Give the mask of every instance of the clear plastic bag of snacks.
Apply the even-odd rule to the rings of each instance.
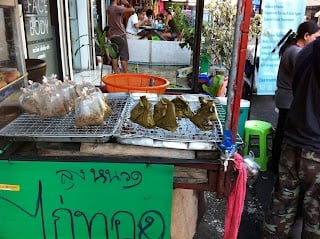
[[[105,117],[104,118],[104,113],[96,97],[91,96],[93,95],[88,95],[87,89],[84,89],[78,98],[76,98],[75,103],[75,122],[77,127],[90,126],[103,125]]]
[[[64,101],[62,96],[61,95],[61,91],[52,89],[49,87],[45,87],[41,90],[40,99],[40,107],[39,114],[41,118],[47,118],[62,117],[66,115],[67,111],[64,105]]]
[[[76,89],[75,84],[71,81],[67,79],[66,78],[60,87],[61,93],[61,94],[63,97],[63,99],[64,105],[68,113],[70,112],[74,112],[75,108],[75,100],[77,97]]]
[[[19,102],[22,109],[26,112],[30,114],[39,114],[40,104],[40,92],[42,87],[40,83],[29,81],[29,85],[25,88],[21,88],[21,92],[22,92],[19,98]]]
[[[113,111],[112,110],[110,106],[108,104],[107,100],[104,96],[102,92],[99,88],[95,87],[95,89],[89,91],[89,95],[95,98],[97,101],[103,113],[104,117],[105,118],[111,115]]]
[[[77,96],[83,95],[82,94],[84,89],[87,93],[89,93],[94,92],[96,87],[92,83],[88,82],[83,82],[79,84],[76,84],[76,90]]]

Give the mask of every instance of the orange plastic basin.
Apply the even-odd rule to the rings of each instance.
[[[111,93],[114,92],[136,92],[151,93],[164,94],[169,84],[169,81],[163,78],[157,76],[144,74],[122,73],[124,74],[115,74],[104,76],[102,80],[106,86],[107,92]],[[154,81],[154,86],[149,86],[151,77]]]

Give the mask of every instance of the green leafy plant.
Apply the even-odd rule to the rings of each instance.
[[[117,58],[118,52],[118,48],[116,44],[106,42],[107,31],[101,31],[101,29],[97,27],[95,30],[96,34],[96,37],[94,38],[96,46],[98,47],[99,51],[99,55],[103,58],[107,55],[105,54],[109,54],[110,57],[114,59]],[[83,44],[78,48],[76,49],[75,54],[76,55],[77,55],[81,48],[87,46],[91,46],[91,44]],[[103,67],[103,63],[102,65],[100,75],[102,81]],[[88,36],[86,35],[82,35],[77,39],[78,41],[81,37]]]
[[[192,17],[187,15],[183,13],[181,8],[179,6],[175,6],[174,10],[175,12],[174,19],[178,30],[183,36],[183,41],[179,43],[179,44],[181,48],[186,47],[192,50],[193,52],[194,48],[194,39],[195,29],[193,25],[192,24]]]
[[[250,37],[255,37],[259,38],[261,34],[262,28],[262,15],[257,13],[256,12],[252,18],[251,16],[250,23],[250,27],[249,29]]]
[[[231,0],[220,1],[222,0],[212,0],[205,7],[209,12],[209,21],[203,23],[202,30],[202,39],[200,53],[202,55],[210,56],[211,58],[215,59],[215,64],[220,67],[224,66],[229,71],[231,67],[232,53],[237,9],[235,4],[233,4]],[[175,18],[179,24],[177,24],[181,30],[183,28],[184,35],[183,40],[180,44],[181,48],[186,47],[194,51],[194,37],[195,29],[192,25],[192,19],[188,19],[178,8],[175,11]],[[259,37],[261,34],[261,14],[256,14],[251,18],[250,25],[250,36],[255,37]]]
[[[202,45],[202,51],[206,52],[209,56],[210,55],[214,57],[217,65],[224,66],[228,70],[230,70],[231,66],[232,53],[233,49],[233,43],[235,27],[236,15],[237,12],[236,5],[232,4],[231,0],[219,1],[221,0],[212,0],[206,7],[209,12],[209,21],[204,25],[202,33],[203,35],[204,41]]]

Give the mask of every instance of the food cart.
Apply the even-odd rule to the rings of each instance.
[[[139,101],[141,94],[115,93],[106,95],[113,112],[103,125],[80,128],[75,126],[75,115],[71,114],[58,118],[42,119],[35,115],[22,112],[0,129],[2,151],[0,157],[0,199],[1,217],[0,235],[4,238],[125,238],[192,238],[197,222],[203,191],[215,191],[218,197],[224,197],[228,195],[233,176],[232,162],[225,167],[220,160],[221,152],[219,146],[223,140],[223,129],[225,124],[226,114],[219,102],[214,100],[217,119],[213,121],[213,130],[201,131],[186,119],[179,120],[179,129],[173,133],[162,129],[145,129],[130,121],[130,112]],[[23,54],[19,45],[22,38],[16,30],[13,44],[6,35],[5,41],[10,52],[14,44],[17,55],[9,57],[11,66],[13,60],[22,75],[1,89],[1,106],[18,103],[20,87],[26,84],[27,74],[23,62]],[[13,24],[11,29],[18,29],[17,1],[0,1],[2,16]],[[194,112],[199,106],[199,94],[183,95]],[[154,104],[164,97],[172,100],[175,95],[159,95],[149,94],[148,99]]]

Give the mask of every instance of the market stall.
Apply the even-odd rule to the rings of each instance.
[[[1,192],[0,206],[7,208],[6,215],[14,215],[25,236],[25,225],[33,236],[43,230],[49,235],[52,221],[57,216],[52,213],[57,202],[50,198],[58,198],[54,191],[60,196],[64,206],[70,211],[75,207],[84,214],[97,213],[93,208],[83,209],[89,206],[84,202],[79,204],[77,198],[86,198],[86,195],[97,195],[88,197],[89,204],[101,204],[100,211],[114,215],[116,211],[125,211],[134,215],[134,222],[139,219],[139,215],[149,212],[151,206],[163,219],[162,223],[154,222],[154,227],[162,226],[160,231],[165,235],[169,234],[171,224],[171,234],[177,234],[179,239],[189,230],[195,230],[198,212],[199,199],[198,194],[199,190],[212,191],[217,192],[218,197],[227,196],[231,182],[232,171],[229,167],[226,171],[220,160],[220,151],[218,147],[222,139],[222,125],[219,119],[215,120],[213,130],[209,131],[201,131],[188,119],[182,119],[178,122],[180,127],[174,132],[159,128],[147,129],[138,125],[130,120],[130,113],[139,100],[140,96],[132,94],[107,94],[106,96],[114,113],[106,119],[106,124],[99,126],[88,126],[77,128],[74,114],[69,114],[63,117],[57,118],[42,119],[37,115],[23,113],[14,120],[0,130],[1,137],[10,145],[1,156],[1,169],[6,172],[0,178],[6,191]],[[26,215],[23,211],[31,208],[40,199],[49,206],[42,212],[45,226],[23,224]],[[199,95],[185,95],[193,111],[199,106],[198,99]],[[132,193],[127,195],[116,189],[110,188],[110,184],[113,180]],[[9,234],[4,228],[11,228],[10,217],[4,216],[8,224],[0,230],[11,239],[20,234]],[[151,94],[148,100],[156,102],[162,97],[173,99],[174,95],[162,96]],[[55,233],[62,235],[67,235],[68,230],[64,228],[58,230],[55,225]],[[221,106],[216,102],[217,114],[225,114]],[[182,198],[170,208],[172,198]],[[75,221],[71,227],[75,230],[82,225]],[[92,185],[82,184],[83,180],[87,182],[93,176]],[[80,182],[83,189],[74,190]],[[112,228],[108,228],[109,235],[115,233]],[[100,186],[101,179],[106,185],[104,189]],[[183,192],[177,188],[191,189]],[[15,211],[23,205],[24,210]],[[106,207],[104,201],[108,205],[113,204],[117,205]],[[129,197],[130,201],[119,199]],[[32,202],[24,205],[24,200]],[[39,220],[40,214],[34,214]],[[126,226],[124,232],[130,231]],[[117,196],[109,197],[110,193]],[[153,233],[146,230],[145,234]],[[22,191],[27,190],[27,195]],[[185,217],[189,213],[187,221]]]
[[[68,113],[62,116],[48,116],[49,110],[43,109],[39,115],[25,111],[9,121],[0,130],[1,143],[0,168],[2,173],[0,177],[0,197],[1,219],[0,233],[3,238],[47,238],[54,237],[77,238],[107,238],[140,237],[145,236],[151,238],[192,238],[200,215],[201,195],[204,191],[215,191],[218,197],[226,197],[229,193],[234,174],[231,161],[222,162],[220,146],[223,141],[223,130],[225,125],[226,113],[218,101],[205,95],[195,94],[187,94],[182,97],[190,107],[193,115],[197,115],[201,106],[210,102],[210,118],[203,127],[189,118],[168,117],[175,120],[174,127],[163,129],[164,125],[147,128],[132,121],[132,111],[141,101],[141,94],[115,93],[102,95],[113,111],[104,120],[103,124],[93,126],[88,119],[84,125],[79,124],[75,113]],[[21,86],[27,87],[24,62],[20,46],[21,41],[18,30],[15,42],[17,55],[11,60],[16,63],[21,76],[0,90],[1,95],[0,106],[21,107]],[[17,1],[0,1],[1,11],[4,17],[11,16],[10,21],[15,22],[14,29],[20,29],[17,25]],[[172,101],[179,95],[167,95],[143,94],[153,107],[163,100],[166,104]],[[13,49],[8,37],[2,40],[8,44],[8,50]],[[237,138],[239,145],[242,138]]]

